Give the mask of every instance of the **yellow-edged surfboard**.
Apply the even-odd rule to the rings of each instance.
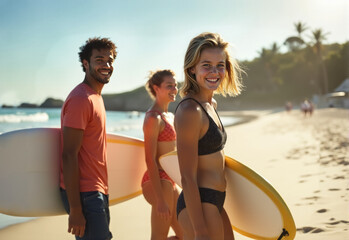
[[[65,214],[59,191],[60,147],[61,142],[60,137],[60,129],[56,128],[31,128],[0,134],[0,213],[17,216],[35,217],[38,216],[48,216]],[[109,196],[110,206],[142,194],[141,185],[141,180],[146,168],[144,157],[144,140],[113,134],[107,134],[107,157],[109,185]]]
[[[226,166],[225,170],[226,180],[227,181],[226,196],[224,207],[232,224],[232,228],[237,232],[252,239],[267,240],[291,240],[295,238],[296,228],[292,215],[286,204],[282,198],[270,183],[251,169],[231,157],[226,156],[225,161]],[[160,164],[170,177],[181,187],[181,180],[178,162],[178,157],[176,151],[160,156]]]

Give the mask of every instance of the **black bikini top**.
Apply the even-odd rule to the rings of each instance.
[[[189,99],[191,99],[198,103],[202,109],[203,109],[207,116],[209,120],[209,127],[207,131],[203,137],[198,141],[198,155],[206,155],[217,152],[223,149],[225,145],[227,138],[227,136],[225,130],[216,110],[215,111],[221,124],[222,128],[222,131],[210,116],[202,105],[196,100],[192,98],[186,98],[179,103],[176,109],[177,111],[178,106],[183,102]]]

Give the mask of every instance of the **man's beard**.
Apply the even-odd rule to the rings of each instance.
[[[91,64],[90,67],[90,71],[91,69],[90,73],[91,77],[95,79],[97,81],[103,84],[105,84],[109,83],[110,79],[111,76],[105,77],[104,77],[99,76],[102,74],[100,74],[91,67]]]

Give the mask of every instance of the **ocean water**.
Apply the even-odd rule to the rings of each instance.
[[[27,128],[32,128],[51,127],[60,128],[60,109],[28,109],[14,108],[6,109],[0,108],[0,133],[22,129]],[[121,134],[141,138],[143,137],[142,128],[144,113],[138,112],[129,112],[107,111],[107,132]]]
[[[28,109],[12,108],[6,109],[0,108],[0,134],[11,131],[28,128],[45,128],[47,127],[60,128],[60,109]],[[143,139],[142,125],[145,113],[133,111],[129,112],[107,111],[107,120],[106,124],[108,133],[120,134]],[[17,217],[0,214],[0,229],[10,225],[30,220],[34,218],[22,217]],[[240,121],[240,119],[229,117],[221,117],[221,120],[224,126],[231,125]]]

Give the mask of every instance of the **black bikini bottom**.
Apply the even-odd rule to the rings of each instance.
[[[221,212],[223,208],[223,205],[225,200],[226,192],[221,192],[213,189],[207,188],[199,188],[199,191],[202,204],[203,203],[210,203],[214,205],[218,208],[219,212]],[[183,191],[182,191],[179,196],[177,203],[177,217],[182,210],[186,208],[186,205],[184,199]]]

